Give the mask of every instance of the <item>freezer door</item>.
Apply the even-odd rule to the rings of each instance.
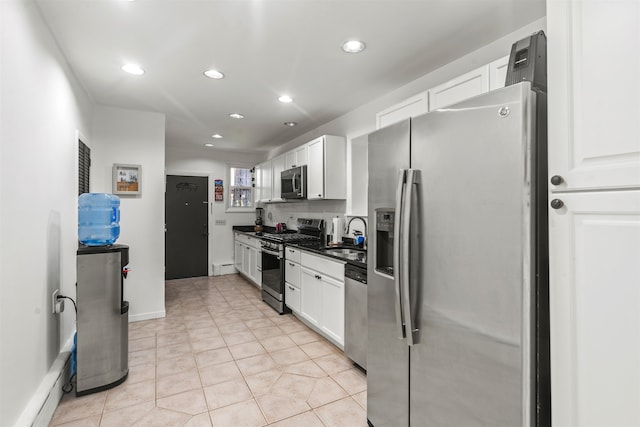
[[[390,246],[394,239],[393,219],[398,172],[409,167],[410,131],[410,122],[407,120],[385,128],[369,135],[368,148],[369,181],[368,186],[368,215],[370,227],[368,250],[369,251],[367,296],[368,308],[367,379],[367,417],[374,427],[405,427],[409,425],[409,355],[408,348],[402,339],[398,338],[398,325],[396,321],[395,285],[390,264],[392,250]],[[375,221],[377,211],[382,213],[380,221]]]
[[[532,392],[531,369],[531,291],[533,258],[531,235],[533,226],[531,215],[532,118],[534,96],[526,83],[505,88],[417,118],[412,123],[412,168],[421,170],[422,178],[418,193],[422,208],[420,228],[420,259],[411,259],[421,265],[418,341],[410,350],[410,425],[415,426],[476,426],[509,427],[530,425]]]

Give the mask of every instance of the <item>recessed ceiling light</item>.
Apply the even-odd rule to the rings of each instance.
[[[221,136],[223,135],[218,134],[214,134],[210,136],[213,138],[219,139],[224,137]]]
[[[287,95],[283,95],[279,97],[278,100],[283,103],[291,103],[293,100],[294,99]]]
[[[144,70],[139,66],[135,64],[127,64],[123,66],[122,65],[122,70],[130,74],[136,75],[140,75],[144,74]]]
[[[207,147],[214,147],[214,144],[209,143],[205,143],[204,146]]]
[[[229,114],[229,117],[236,119],[242,119],[245,117],[241,114],[237,113],[233,113]]]
[[[289,127],[293,127],[297,125],[297,123],[295,122],[285,122],[284,125]]]
[[[361,41],[357,40],[350,40],[345,42],[342,46],[342,50],[347,53],[358,53],[364,50],[365,48],[365,43]]]
[[[224,78],[224,74],[218,70],[210,69],[203,72],[203,74],[207,77],[211,78],[212,79],[220,79]]]

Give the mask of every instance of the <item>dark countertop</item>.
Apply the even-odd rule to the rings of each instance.
[[[367,254],[366,250],[360,249],[352,245],[345,245],[328,247],[320,241],[311,242],[307,241],[305,241],[298,243],[287,243],[285,245],[307,251],[330,258],[347,262],[347,263],[366,270],[367,266]],[[255,233],[253,225],[241,225],[239,226],[233,226],[232,229],[235,232],[241,232],[244,234],[254,237],[260,238],[261,236]],[[339,249],[341,248],[358,250],[357,259],[354,256],[330,253],[325,250],[330,249]],[[265,226],[263,232],[271,233],[275,233],[275,227]]]
[[[241,232],[247,234],[251,236],[260,237],[260,235],[257,235],[255,231],[254,230],[255,225],[236,225],[231,227],[234,232]],[[263,232],[270,233],[275,233],[275,227],[267,226],[263,226]]]
[[[298,243],[287,244],[287,246],[292,247],[335,259],[347,262],[349,264],[367,270],[367,254],[366,250],[360,249],[352,245],[336,246],[329,247],[320,242],[302,242]],[[358,251],[357,258],[350,256],[327,252],[327,249],[353,249]]]

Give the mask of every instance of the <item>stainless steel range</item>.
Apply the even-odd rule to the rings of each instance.
[[[263,233],[262,238],[262,299],[279,313],[283,314],[291,311],[286,307],[284,298],[284,285],[285,281],[284,272],[284,244],[297,243],[304,241],[320,240],[324,232],[324,220],[318,219],[299,218],[297,221],[297,232],[271,233]]]

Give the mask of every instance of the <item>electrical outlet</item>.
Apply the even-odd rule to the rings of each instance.
[[[216,219],[215,221],[215,225],[226,225],[226,220],[224,219]]]
[[[60,293],[59,289],[57,289],[53,291],[52,295],[51,306],[51,310],[53,314],[56,314],[57,312],[56,307],[57,309],[57,304],[58,302],[57,297]]]

